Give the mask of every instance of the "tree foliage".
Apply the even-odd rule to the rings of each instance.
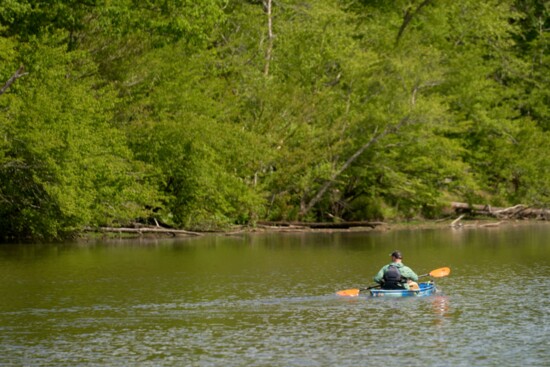
[[[355,220],[436,217],[450,200],[479,202],[495,205],[523,204],[545,206],[549,204],[549,102],[548,3],[538,0],[472,1],[429,0],[369,1],[333,0],[306,1],[276,0],[68,1],[4,0],[0,7],[0,82],[4,87],[0,99],[0,233],[3,238],[64,238],[88,226],[117,225],[156,221],[179,228],[210,229],[239,224],[253,224],[258,220]]]

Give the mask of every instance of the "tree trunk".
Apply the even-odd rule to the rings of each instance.
[[[267,17],[268,23],[267,21],[268,29],[268,40],[265,58],[264,73],[265,77],[269,75],[270,63],[272,57],[273,43],[273,37],[274,39],[272,24],[272,0],[263,0],[264,7]]]
[[[330,179],[326,181],[314,197],[310,201],[308,204],[301,208],[300,215],[302,217],[308,213],[321,199],[328,189],[334,182],[362,153],[372,145],[385,136],[398,130],[409,120],[409,116],[405,116],[397,125],[387,126],[385,130],[382,133],[378,134],[376,129],[371,139],[357,150],[342,166],[342,167],[331,175]]]

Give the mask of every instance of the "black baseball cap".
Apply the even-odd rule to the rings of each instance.
[[[402,259],[403,258],[401,252],[396,250],[397,251],[392,252],[390,255],[390,256],[398,259]]]

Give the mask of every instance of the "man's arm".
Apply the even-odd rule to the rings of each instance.
[[[404,266],[401,270],[401,272],[402,276],[413,281],[417,282],[418,280],[418,275],[410,268],[406,266]]]

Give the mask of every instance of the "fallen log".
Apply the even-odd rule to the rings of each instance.
[[[501,219],[535,219],[546,220],[550,219],[550,209],[540,208],[533,208],[520,204],[507,208],[497,207],[493,207],[489,205],[470,204],[458,202],[452,202],[451,207],[454,212],[458,214],[465,214],[490,216]]]
[[[498,221],[500,222],[488,223],[482,224],[479,226],[484,227],[496,227],[500,226],[503,222],[504,221]]]
[[[192,236],[202,236],[202,234],[200,233],[190,231],[173,229],[158,227],[125,228],[125,227],[101,227],[97,228],[86,228],[85,231],[96,232],[123,233],[136,233],[141,235],[145,233],[169,234],[174,236],[180,234]]]
[[[347,229],[355,227],[365,227],[374,228],[386,224],[383,222],[357,221],[345,222],[304,222],[270,221],[258,221],[257,224],[260,225],[274,227],[288,227],[299,228],[322,229]]]

